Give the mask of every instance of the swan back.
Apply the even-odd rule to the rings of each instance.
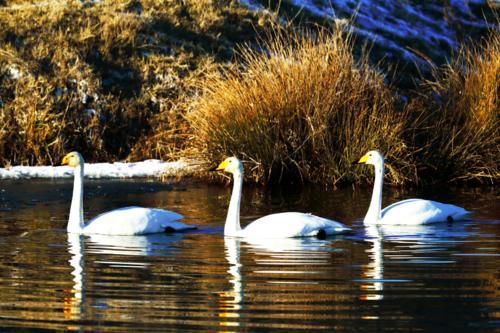
[[[101,214],[97,216],[86,224],[83,230],[84,234],[128,235],[137,235],[164,232],[166,228],[170,227],[174,230],[183,230],[193,228],[177,221],[183,218],[182,215],[171,211],[153,208],[148,208],[131,206],[117,209]]]
[[[283,238],[304,237],[315,236],[319,233],[323,232],[327,235],[344,233],[350,230],[350,229],[338,222],[306,213],[294,212],[285,212],[265,216],[258,219],[250,224],[241,231],[241,236],[259,238]]]
[[[390,205],[382,210],[381,215],[381,223],[384,224],[414,225],[431,223],[444,222],[451,220],[461,220],[470,215],[470,212],[460,207],[453,205],[429,200],[419,199],[407,199]]]

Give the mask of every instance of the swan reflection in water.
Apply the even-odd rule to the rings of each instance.
[[[219,317],[221,318],[220,325],[222,327],[239,327],[240,310],[243,308],[243,295],[244,291],[241,271],[242,265],[240,261],[240,255],[241,239],[230,237],[224,237],[225,255],[227,261],[229,265],[229,269],[227,271],[229,274],[229,282],[231,285],[231,289],[220,293],[219,311]],[[227,332],[224,329],[222,332]]]
[[[149,263],[136,260],[127,261],[126,258],[130,256],[165,256],[170,255],[169,250],[170,245],[182,239],[183,235],[178,233],[168,234],[162,233],[138,236],[122,236],[92,235],[86,236],[75,233],[67,233],[68,251],[70,255],[69,263],[73,270],[71,271],[73,284],[72,289],[65,291],[67,295],[63,298],[64,306],[64,318],[70,320],[78,320],[83,319],[84,315],[85,291],[85,255],[91,254],[97,256],[93,263],[103,264],[109,267],[144,268],[150,265]]]
[[[67,233],[68,246],[68,250],[71,256],[69,260],[69,264],[73,269],[71,273],[73,277],[73,287],[69,290],[64,290],[70,295],[64,297],[64,318],[72,320],[81,318],[83,298],[83,272],[84,266],[82,240],[83,236],[75,233]]]
[[[331,241],[337,238],[330,238],[326,240],[321,240],[314,238],[285,238],[273,239],[237,238],[224,236],[225,256],[229,267],[227,271],[229,273],[228,280],[231,286],[229,290],[219,293],[219,315],[220,320],[219,325],[221,328],[219,332],[235,332],[237,327],[241,326],[245,303],[244,297],[245,291],[244,266],[241,259],[241,249],[248,249],[255,261],[253,267],[263,266],[257,270],[253,270],[250,274],[255,273],[262,273],[270,276],[268,283],[273,283],[272,274],[277,273],[287,273],[282,270],[271,271],[264,268],[269,265],[294,265],[298,268],[305,264],[322,262],[329,263],[330,258],[329,251],[331,251]],[[295,272],[310,273],[309,271],[293,271]],[[266,257],[261,259],[258,257]]]
[[[364,235],[365,241],[371,245],[366,251],[369,261],[363,268],[362,278],[357,282],[361,282],[360,288],[362,292],[359,297],[361,300],[378,301],[384,299],[384,284],[391,283],[402,283],[413,281],[409,279],[392,279],[384,278],[384,244],[393,247],[400,247],[400,251],[393,251],[392,254],[386,256],[385,259],[392,260],[391,259],[410,263],[415,260],[432,260],[435,262],[449,263],[449,259],[439,261],[434,256],[430,259],[426,259],[421,255],[435,253],[441,249],[443,243],[450,244],[455,244],[453,239],[460,238],[470,237],[470,233],[466,229],[467,225],[461,222],[459,223],[441,223],[422,225],[365,225]]]
[[[366,227],[366,234],[365,232],[366,241],[370,243],[371,247],[366,250],[369,260],[368,264],[366,264],[363,270],[363,276],[360,287],[363,292],[359,297],[363,300],[383,300],[383,291],[384,287],[383,280],[383,258],[382,237],[378,225],[371,225]]]

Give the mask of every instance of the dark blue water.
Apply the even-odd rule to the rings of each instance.
[[[248,241],[222,237],[222,228],[231,188],[193,184],[171,186],[145,181],[88,181],[85,198],[86,217],[94,216],[100,212],[125,205],[134,204],[172,209],[185,215],[185,222],[200,225],[199,231],[182,234],[165,234],[137,237],[76,236],[65,233],[71,193],[71,181],[2,181],[0,188],[0,331],[51,331],[150,332],[154,331],[255,332],[494,332],[500,330],[500,217],[499,193],[491,188],[467,189],[433,189],[423,193],[387,190],[385,204],[414,195],[455,203],[474,211],[474,218],[467,222],[412,228],[365,229],[360,221],[367,208],[371,189],[363,188],[328,191],[315,188],[262,190],[246,188],[242,204],[243,223],[268,213],[290,210],[307,211],[339,220],[353,227],[354,235],[325,239],[303,239]]]

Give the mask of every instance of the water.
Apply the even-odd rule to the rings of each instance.
[[[499,192],[491,188],[431,190],[417,195],[463,205],[477,214],[471,222],[413,228],[365,229],[360,222],[368,204],[370,188],[330,191],[308,188],[301,190],[286,189],[270,191],[246,188],[242,206],[243,223],[263,214],[287,210],[309,211],[343,221],[354,228],[354,235],[325,239],[297,239],[250,242],[222,237],[222,228],[230,192],[228,187],[193,184],[171,186],[145,181],[90,181],[86,184],[85,205],[87,218],[105,210],[131,204],[169,208],[186,215],[186,222],[200,225],[199,231],[182,234],[161,234],[137,237],[69,236],[65,231],[72,181],[30,181],[3,181],[0,185],[0,332],[51,331],[150,332],[154,331],[255,332],[357,332],[492,332],[500,330],[500,250]],[[388,189],[384,199],[386,203],[415,194]]]

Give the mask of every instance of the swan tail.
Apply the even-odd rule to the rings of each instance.
[[[162,227],[164,228],[164,232],[169,233],[182,231],[186,231],[193,230],[197,229],[197,226],[189,225],[176,221],[170,221],[166,223],[162,223]]]

